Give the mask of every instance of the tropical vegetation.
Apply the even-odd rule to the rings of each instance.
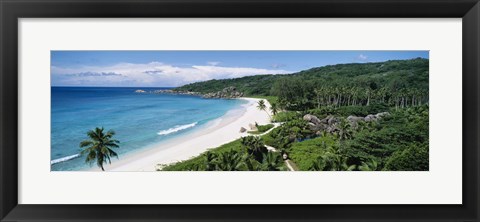
[[[189,160],[183,161],[165,167],[161,170],[168,171],[274,171],[287,170],[279,152],[269,152],[260,137],[252,136],[247,136],[223,145],[215,149],[212,149],[196,157]]]
[[[271,114],[271,120],[281,125],[263,135],[251,136],[243,138],[210,150],[192,159],[167,166],[162,170],[287,170],[284,159],[291,161],[301,170],[328,171],[424,171],[429,169],[429,59],[416,58],[416,59],[369,63],[344,64],[324,66],[286,75],[259,75],[233,79],[215,80],[194,83],[177,88],[176,90],[205,93],[214,92],[233,85],[246,96],[265,99],[271,104],[269,108],[264,100],[258,101],[257,108]],[[273,147],[276,151],[269,151],[266,147]],[[319,123],[329,127],[319,128]],[[316,117],[314,122],[308,119]],[[263,127],[257,126],[259,132]]]

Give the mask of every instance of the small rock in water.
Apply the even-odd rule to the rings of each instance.
[[[241,127],[240,129],[240,133],[243,133],[247,131],[244,127]]]

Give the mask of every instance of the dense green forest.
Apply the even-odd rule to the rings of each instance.
[[[286,75],[259,75],[233,79],[212,80],[190,84],[174,89],[180,91],[189,91],[203,93],[216,92],[233,85],[238,91],[243,92],[245,96],[278,96],[280,104],[291,110],[303,110],[328,105],[367,105],[375,100],[398,106],[408,106],[412,104],[421,104],[428,101],[428,76],[429,64],[428,59],[417,58],[410,60],[399,60],[375,63],[345,64],[324,66]]]
[[[164,167],[162,170],[287,170],[287,161],[293,164],[296,170],[333,170],[340,171],[355,170],[420,171],[429,170],[429,109],[428,105],[429,59],[418,58],[409,60],[400,60],[372,63],[344,64],[324,66],[286,75],[259,75],[234,79],[214,80],[190,84],[174,89],[178,91],[186,91],[204,93],[215,92],[232,86],[248,97],[266,98],[271,104],[272,121],[281,124],[265,135],[245,137],[211,150],[192,159]],[[275,147],[276,152],[269,152],[265,146]]]

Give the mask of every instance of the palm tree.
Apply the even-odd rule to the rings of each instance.
[[[243,163],[242,158],[242,157],[239,153],[234,151],[235,150],[231,150],[221,154],[218,159],[218,170],[225,171],[238,171],[242,170]]]
[[[205,154],[205,170],[208,171],[212,171],[216,170],[216,161],[218,156],[217,154],[210,151],[207,151]]]
[[[273,115],[276,115],[278,112],[278,108],[276,103],[271,103],[271,105],[270,109]]]
[[[317,109],[319,109],[321,104],[320,100],[321,94],[322,93],[321,88],[319,89],[314,89],[314,92],[316,96],[317,104]],[[273,107],[273,104],[272,105]]]
[[[265,154],[263,154],[263,160],[261,166],[262,170],[269,171],[278,171],[282,170],[282,162],[283,162],[280,154],[276,152],[269,152]]]
[[[386,95],[387,97],[388,89],[386,87],[382,87],[379,92],[380,95],[379,95],[381,98],[381,102],[384,103],[385,101]]]
[[[359,98],[359,89],[357,87],[353,87],[352,90],[352,105],[356,106],[357,104],[357,102]]]
[[[261,166],[260,163],[252,158],[252,155],[248,154],[249,153],[244,153],[243,157],[242,155],[243,165],[244,165],[246,170],[251,171],[259,171],[261,170]]]
[[[353,132],[352,130],[352,126],[349,121],[343,118],[341,118],[339,123],[337,126],[339,139],[342,140],[344,140],[352,137]]]
[[[372,95],[372,90],[369,88],[367,88],[365,92],[367,99],[366,107],[367,106],[369,106],[371,97]]]
[[[270,114],[268,113],[266,105],[264,100],[259,100],[257,104],[257,108],[260,110],[262,110],[266,112],[270,117],[271,118]]]
[[[261,162],[263,159],[263,154],[267,152],[269,152],[268,151],[260,137],[252,136],[248,136],[246,137],[242,137],[241,142],[242,145],[246,147],[247,153],[253,156],[257,161]]]
[[[325,164],[323,170],[326,171],[351,171],[356,169],[356,165],[348,165],[347,162],[348,158],[341,154],[339,150],[335,150],[334,152],[329,151],[324,154],[321,158],[322,158]]]
[[[118,157],[117,153],[113,151],[113,148],[119,148],[119,140],[112,139],[115,134],[114,130],[110,130],[104,134],[104,127],[100,128],[96,127],[95,129],[87,132],[89,139],[85,140],[80,143],[80,148],[84,148],[83,149],[80,154],[87,154],[85,162],[91,164],[96,161],[98,167],[99,167],[104,171],[103,164],[108,162],[110,164],[111,162],[110,157]]]

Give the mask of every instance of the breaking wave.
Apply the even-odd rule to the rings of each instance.
[[[73,159],[80,157],[80,154],[76,154],[74,155],[68,156],[60,158],[53,160],[51,160],[51,165],[58,163],[67,161]]]
[[[172,128],[166,130],[162,130],[157,133],[159,135],[167,135],[173,133],[190,128],[191,128],[197,125],[198,122],[193,123],[184,125],[179,125]]]

